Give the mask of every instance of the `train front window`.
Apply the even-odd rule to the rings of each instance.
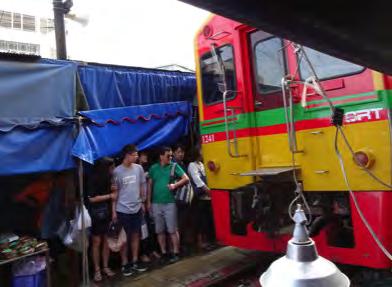
[[[220,66],[219,59],[211,52],[204,54],[201,58],[202,89],[204,101],[207,104],[212,104],[222,102],[222,93],[219,88],[226,80],[227,89],[234,92],[228,93],[227,99],[233,99],[235,96],[235,72],[233,50],[232,46],[226,45],[216,49],[216,52],[220,58],[224,67],[224,71],[223,72]]]
[[[363,71],[364,67],[356,64],[351,63],[347,61],[340,59],[334,57],[320,52],[310,48],[304,46],[304,50],[306,53],[319,78],[319,79],[323,80],[355,74]],[[309,65],[302,59],[300,63],[300,69],[301,79],[305,80],[312,75]],[[301,58],[299,55],[299,59]]]
[[[253,49],[254,58],[255,64],[255,79],[257,87],[257,91],[261,94],[267,94],[276,92],[281,90],[281,81],[285,74],[285,64],[282,45],[282,40],[276,37],[265,39],[254,44]]]

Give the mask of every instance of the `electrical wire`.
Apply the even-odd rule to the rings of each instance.
[[[346,136],[342,128],[338,126],[338,129],[343,139],[353,158],[358,165],[371,177],[382,185],[390,189],[392,189],[392,185],[387,183],[382,180],[360,162],[358,160],[353,149]],[[299,46],[300,51],[311,70],[312,73],[315,79],[315,83],[317,84],[322,97],[326,100],[329,105],[331,112],[333,113],[335,109],[335,107],[333,103],[330,98],[326,95],[324,88],[320,85],[320,81],[313,66],[310,61],[307,55],[302,46]],[[388,192],[392,192],[390,191],[385,191]]]
[[[334,144],[335,146],[335,152],[338,158],[344,180],[348,189],[350,196],[352,199],[355,207],[362,221],[375,241],[377,245],[386,256],[390,260],[392,261],[392,257],[391,253],[387,250],[378,237],[366,219],[360,207],[356,197],[350,186],[344,164],[343,158],[340,152],[338,145],[338,134],[340,133],[342,136],[345,144],[349,150],[352,155],[354,159],[363,169],[369,175],[380,183],[389,188],[391,188],[392,186],[384,182],[375,175],[368,169],[361,164],[357,159],[353,150],[341,126],[336,125],[336,131]],[[320,85],[320,81],[314,68],[302,46],[299,46],[299,50],[304,56],[305,60],[309,66],[321,93],[321,96],[326,100],[329,105],[331,111],[333,114],[335,107],[331,100],[326,94],[324,88]]]
[[[282,94],[285,111],[286,126],[289,139],[289,144],[292,156],[292,174],[294,182],[296,186],[295,193],[296,195],[289,205],[288,209],[288,213],[291,219],[294,221],[293,215],[295,211],[293,211],[293,205],[300,199],[305,207],[307,214],[307,220],[306,225],[310,225],[312,221],[312,213],[310,207],[304,194],[302,184],[298,180],[296,172],[295,155],[297,148],[295,134],[295,122],[293,110],[293,99],[290,88],[288,86],[289,83],[293,83],[297,74],[298,74],[300,61],[303,60],[301,56],[300,59],[297,63],[296,71],[294,77],[288,75],[282,78],[281,84],[282,86]],[[290,115],[287,107],[286,88],[289,92]],[[284,48],[293,43],[291,42],[285,46]]]
[[[355,155],[355,153],[346,136],[343,130],[339,125],[338,127],[337,127],[343,139],[345,144],[349,150],[353,157],[353,158],[358,165],[371,177],[382,185],[388,188],[392,189],[392,185],[388,184],[383,181],[378,177],[370,170],[363,165],[357,158]],[[385,192],[391,192],[391,190],[387,191]]]
[[[294,215],[293,217],[294,211],[293,213],[293,208],[292,208],[294,204],[300,197],[300,195],[297,195],[290,203],[288,207],[288,213],[291,219],[294,221]]]
[[[356,209],[362,221],[368,230],[374,240],[378,246],[386,256],[388,259],[392,261],[392,255],[384,246],[368,222],[363,213],[360,207],[356,197],[350,186],[347,175],[342,156],[339,149],[338,144],[339,127],[336,128],[336,129],[334,145],[335,149],[335,152],[338,158],[339,162],[342,172],[344,180],[350,195],[352,199]]]

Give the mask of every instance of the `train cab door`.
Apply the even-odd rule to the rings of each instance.
[[[199,36],[198,43],[199,60],[197,69],[200,77],[198,85],[199,99],[200,124],[203,155],[207,168],[207,175],[210,187],[214,189],[234,189],[252,182],[252,178],[240,176],[240,173],[254,169],[250,135],[250,121],[247,108],[242,78],[241,52],[239,46],[239,36],[234,27],[221,26],[222,31],[215,31],[215,36]],[[234,21],[232,25],[239,25]]]
[[[291,155],[288,148],[288,143],[283,105],[282,89],[281,85],[282,79],[287,73],[288,69],[286,61],[285,44],[284,40],[263,31],[257,30],[253,30],[248,33],[248,45],[251,74],[251,78],[253,98],[252,107],[254,112],[255,134],[256,145],[254,145],[257,150],[257,157],[256,168],[260,170],[264,170],[268,173],[268,169],[276,169],[278,172],[281,168],[292,167]]]

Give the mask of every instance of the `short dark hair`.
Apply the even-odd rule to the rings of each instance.
[[[138,152],[137,146],[133,144],[128,144],[124,146],[122,150],[122,157],[125,157],[126,154],[131,154],[135,152]]]
[[[109,157],[104,157],[95,161],[95,163],[93,167],[91,175],[90,175],[95,184],[99,186],[105,186],[109,181],[110,183],[110,178],[111,176],[109,170],[111,166],[114,166],[114,159]]]
[[[114,165],[114,159],[109,157],[104,157],[95,161],[94,166],[95,169],[98,170],[107,170],[110,166]]]
[[[148,157],[149,152],[146,150],[143,150],[139,151],[139,156],[143,154],[147,155]]]
[[[201,150],[197,148],[193,150],[191,154],[191,161],[197,161],[202,155]]]
[[[159,155],[163,155],[167,152],[168,152],[172,151],[170,147],[164,146],[162,147],[161,147],[159,151]]]
[[[95,164],[98,165],[110,166],[114,164],[114,159],[110,157],[103,157],[99,159],[98,159]]]
[[[180,143],[175,143],[177,144],[173,145],[173,149],[171,150],[176,151],[178,149],[180,149],[184,151],[185,151],[185,146],[184,145]]]

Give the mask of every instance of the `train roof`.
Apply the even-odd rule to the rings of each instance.
[[[390,29],[390,1],[318,1],[314,2],[306,1],[294,1],[276,0],[272,1],[252,0],[245,1],[231,0],[180,0],[212,12],[258,28],[281,37],[297,42],[332,55],[392,75],[392,35]]]

